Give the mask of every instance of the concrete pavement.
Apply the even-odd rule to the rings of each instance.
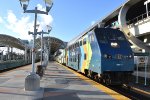
[[[84,78],[84,80],[76,74],[54,62],[50,62],[45,72],[45,74],[41,80],[40,83],[41,88],[37,91],[25,91],[24,88],[25,77],[30,73],[31,69],[31,65],[30,65],[13,70],[7,72],[1,73],[0,74],[0,100],[101,100],[105,99],[109,100],[118,99],[122,99],[126,100],[129,99],[125,97],[120,94],[113,91],[95,82],[94,82],[91,84],[89,83],[90,79],[82,77]]]

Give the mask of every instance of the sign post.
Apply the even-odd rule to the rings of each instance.
[[[138,73],[138,69],[139,61],[137,59],[137,63],[136,67],[137,65],[136,72],[136,83],[138,83],[138,75],[139,77]]]
[[[136,70],[137,68],[136,77],[136,83],[138,83],[138,78],[139,74],[138,76],[139,72],[138,74],[138,68],[140,63],[143,63],[145,68],[145,74],[144,72],[145,82],[144,84],[146,87],[147,83],[147,67],[149,54],[148,52],[144,53],[134,53],[134,56],[140,56],[137,61],[137,66]]]
[[[148,60],[148,56],[144,57],[146,58],[145,61],[145,84],[144,84],[146,87],[147,83],[147,66]]]

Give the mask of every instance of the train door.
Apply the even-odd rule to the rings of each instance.
[[[78,62],[78,70],[80,70],[80,55],[79,53],[77,57],[78,61],[77,64]]]
[[[66,64],[67,66],[68,64],[68,57],[67,55]]]

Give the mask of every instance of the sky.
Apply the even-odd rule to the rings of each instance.
[[[50,25],[52,28],[52,30],[49,35],[43,35],[46,36],[50,36],[55,37],[67,42],[71,40],[84,31],[96,22],[109,14],[125,2],[127,1],[125,0],[53,0],[54,5],[53,6],[49,13],[49,15],[42,15],[38,14],[37,24],[40,24],[38,31],[42,30],[47,31],[46,29],[46,25]],[[33,31],[34,21],[34,14],[24,13],[23,14],[23,9],[21,8],[19,0],[3,0],[0,4],[0,34],[5,34],[18,38],[26,40],[30,40],[32,39],[32,35],[28,35],[28,31]],[[45,5],[44,0],[30,0],[29,5],[27,9],[30,10],[35,9],[36,6],[40,10],[45,10]]]

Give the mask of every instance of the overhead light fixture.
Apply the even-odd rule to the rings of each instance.
[[[20,4],[24,11],[26,11],[29,4],[29,1],[31,0],[19,0],[20,2]]]

